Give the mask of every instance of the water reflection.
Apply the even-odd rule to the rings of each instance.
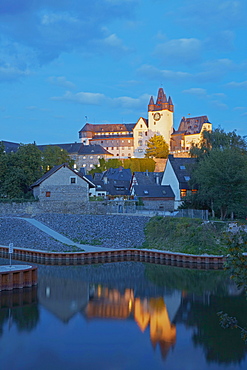
[[[200,357],[200,369],[224,369],[226,365],[230,369],[241,369],[247,365],[246,356],[247,347],[241,339],[238,330],[225,330],[220,327],[217,312],[221,310],[238,317],[240,325],[246,322],[247,304],[244,294],[236,288],[224,271],[198,271],[164,266],[130,262],[89,266],[39,266],[39,284],[37,288],[0,293],[0,335],[8,344],[8,340],[15,341],[14,327],[21,336],[23,332],[28,332],[34,343],[32,366],[37,366],[40,347],[53,353],[56,358],[63,359],[60,369],[66,368],[70,362],[70,369],[81,368],[73,363],[81,358],[83,347],[88,349],[83,355],[91,366],[86,368],[95,368],[107,369],[107,361],[112,361],[112,369],[137,369],[145,368],[147,362],[149,366],[158,369],[164,368],[164,361],[168,369],[193,369],[192,362]],[[123,351],[125,364],[121,366],[121,359],[113,357],[112,346],[119,357]],[[52,337],[47,344],[41,339],[45,337]],[[3,351],[0,361],[7,360]],[[24,360],[19,352],[20,363]],[[130,343],[133,338],[132,346],[123,343]],[[13,336],[8,339],[7,332]],[[36,369],[43,369],[40,364]]]
[[[176,330],[175,325],[171,323],[165,302],[163,297],[145,299],[140,299],[139,297],[135,297],[133,289],[126,289],[122,295],[117,289],[109,289],[100,285],[94,285],[94,293],[89,302],[86,308],[85,313],[88,318],[123,319],[133,318],[142,332],[146,330],[149,325],[150,329],[150,339],[154,349],[158,343],[163,357],[165,357],[170,347],[175,344],[176,336]]]
[[[4,326],[6,322],[7,324],[8,331],[14,324],[18,331],[31,331],[35,328],[39,321],[39,311],[37,301],[37,287],[32,287],[34,288],[16,289],[13,291],[4,291],[0,292],[0,335],[3,335],[4,331]]]

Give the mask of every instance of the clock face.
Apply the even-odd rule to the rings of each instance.
[[[154,114],[154,120],[158,121],[161,117],[160,112],[159,114],[158,112]]]

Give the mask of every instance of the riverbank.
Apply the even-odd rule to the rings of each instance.
[[[140,247],[143,243],[145,239],[144,228],[151,217],[146,217],[114,215],[72,215],[50,214],[43,214],[35,217],[36,220],[40,222],[71,240],[73,245],[60,242],[42,231],[22,218],[12,217],[0,217],[0,245],[8,246],[12,242],[16,248],[26,248],[42,250],[62,252],[75,251],[75,245],[83,250],[85,245],[97,246],[102,248],[121,249]]]

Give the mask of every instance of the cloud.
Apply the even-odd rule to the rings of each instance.
[[[149,65],[142,65],[136,72],[150,79],[163,80],[170,80],[183,82],[184,81],[188,81],[200,83],[205,82],[214,82],[221,79],[223,77],[230,71],[235,71],[245,66],[243,65],[238,65],[234,63],[229,59],[225,58],[226,59],[221,59],[211,60],[198,65],[196,70],[191,69],[193,72],[187,72],[175,70],[165,70]]]
[[[30,72],[27,70],[22,70],[15,67],[9,66],[8,65],[3,67],[0,66],[0,81],[2,82],[9,81],[13,81],[22,77],[29,75]]]
[[[178,71],[166,70],[162,70],[150,65],[142,65],[137,71],[138,73],[147,77],[150,79],[154,79],[158,80],[162,79],[167,80],[182,80],[189,79],[194,76],[191,73]]]
[[[96,93],[85,92],[81,92],[74,94],[68,91],[63,96],[59,97],[54,97],[50,98],[53,100],[60,101],[67,101],[81,104],[86,105],[101,105],[105,102],[106,98],[104,94]]]
[[[247,81],[238,82],[234,81],[227,83],[225,86],[232,88],[243,89],[247,89]]]
[[[67,80],[64,76],[54,77],[56,76],[52,76],[48,78],[48,81],[53,85],[60,86],[58,87],[63,87],[69,89],[75,89],[76,85],[71,82]]]
[[[183,90],[183,93],[190,94],[202,97],[202,96],[206,96],[207,94],[207,93],[206,89],[202,88],[189,88],[191,89]]]
[[[204,43],[204,48],[210,49],[210,50],[214,49],[218,51],[232,51],[234,48],[235,34],[236,33],[231,30],[220,30],[219,32],[215,32],[212,36],[208,36]]]
[[[150,97],[151,96],[147,94],[143,94],[138,98],[127,97],[127,96],[115,98],[110,100],[110,103],[114,105],[115,106],[120,106],[121,108],[128,109],[139,109],[143,107],[149,101]]]
[[[92,42],[94,40],[103,40],[102,28],[113,20],[124,19],[131,20],[133,16],[135,8],[138,4],[138,0],[119,1],[99,0],[82,1],[74,0],[42,0],[42,2],[30,0],[21,1],[11,0],[1,0],[0,5],[0,32],[3,39],[12,43],[16,43],[35,52],[36,60],[41,64],[47,63],[56,58],[63,52],[76,51],[90,51],[93,46],[94,53],[96,50]],[[120,46],[120,41],[113,35],[105,40],[106,47],[114,44]]]
[[[51,99],[55,101],[65,101],[74,103],[78,103],[84,105],[93,105],[104,106],[108,105],[110,107],[116,107],[130,110],[134,110],[143,108],[148,102],[151,96],[147,94],[143,94],[137,98],[133,98],[128,96],[124,96],[115,98],[107,97],[105,94],[97,93],[81,92],[74,94],[70,92],[66,92],[63,96],[59,97],[52,97]]]
[[[110,35],[104,38],[96,40],[93,41],[93,43],[97,48],[98,51],[105,52],[106,50],[107,49],[113,52],[117,52],[119,56],[119,52],[129,52],[131,49],[125,46],[120,38],[115,34],[110,34]]]
[[[228,109],[228,108],[227,104],[226,104],[219,99],[222,98],[222,99],[226,98],[226,95],[223,93],[218,93],[208,94],[206,89],[195,87],[197,88],[192,88],[181,91],[186,94],[190,94],[195,96],[201,99],[205,99],[206,100],[212,105],[218,108],[219,109],[224,110]]]
[[[182,63],[193,63],[198,61],[201,57],[201,52],[202,42],[195,38],[183,38],[179,39],[173,39],[158,45],[155,49],[155,55],[167,62],[172,64],[177,63],[175,64]]]
[[[186,24],[188,28],[189,27],[197,27],[198,25],[202,26],[202,21],[204,27],[206,31],[217,28],[217,27],[222,28],[226,26],[231,28],[241,22],[245,22],[245,3],[240,0],[200,0],[200,4],[197,0],[184,0],[183,3],[183,7],[178,10],[177,14],[179,14],[178,18],[180,23]]]

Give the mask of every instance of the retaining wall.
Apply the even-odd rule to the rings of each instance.
[[[192,255],[180,253],[175,253],[163,251],[154,251],[139,249],[135,249],[92,252],[70,252],[66,253],[58,252],[52,252],[15,248],[12,255],[13,259],[44,264],[59,265],[75,265],[99,263],[110,262],[129,261],[146,262],[183,267],[202,269],[222,269],[223,265],[226,260],[226,256],[200,255]],[[8,247],[0,247],[0,256],[4,258],[8,258]]]

